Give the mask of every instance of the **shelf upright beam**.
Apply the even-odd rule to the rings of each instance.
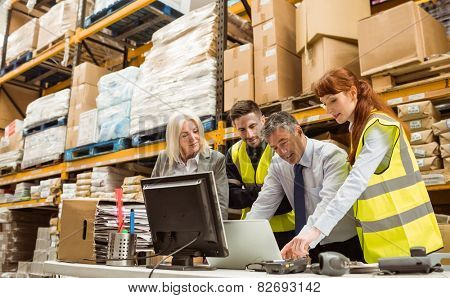
[[[7,10],[6,14],[6,25],[3,39],[2,44],[1,59],[1,63],[0,68],[1,68],[5,67],[6,63],[5,59],[6,59],[7,46],[7,42],[9,34],[11,20],[12,12],[12,4],[11,7]]]

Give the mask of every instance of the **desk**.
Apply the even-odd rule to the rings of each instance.
[[[57,275],[81,277],[104,278],[147,278],[151,270],[144,267],[117,267],[102,265],[93,265],[73,263],[69,263],[50,261],[44,262],[44,272]],[[156,269],[151,277],[170,278],[313,278],[315,279],[328,277],[309,273],[305,273],[282,275],[269,275],[264,272],[253,272],[241,270],[229,270],[221,269],[210,271],[186,271],[160,270]],[[363,274],[349,274],[342,276],[348,278],[364,278],[402,277],[416,277],[421,278],[425,277],[436,278],[450,278],[450,271],[446,271],[441,273],[420,274],[398,275],[391,276],[387,275]]]

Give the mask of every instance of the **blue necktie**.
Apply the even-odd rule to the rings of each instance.
[[[304,181],[302,172],[303,166],[297,163],[294,167],[295,178],[294,179],[294,188],[295,222],[295,231],[297,236],[298,234],[306,223],[306,217],[305,198]]]

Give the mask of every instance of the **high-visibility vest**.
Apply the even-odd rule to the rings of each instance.
[[[443,245],[442,240],[435,216],[426,187],[422,179],[417,162],[400,123],[394,119],[383,113],[374,111],[370,116],[358,144],[356,156],[359,155],[364,145],[364,139],[368,129],[374,125],[392,135],[393,148],[385,157],[369,180],[367,188],[354,205],[354,212],[357,223],[357,231],[364,254],[365,260],[369,263],[378,262],[378,258],[404,256],[409,256],[411,247],[420,246],[425,247],[427,254],[440,249]],[[396,127],[395,133],[392,133],[392,127]]]
[[[246,149],[246,143],[241,140],[233,145],[231,151],[233,164],[235,164],[241,176],[244,185],[249,186],[262,186],[267,175],[272,158],[273,152],[269,146],[266,147],[259,161],[256,173],[253,167],[252,163]],[[293,209],[290,212],[283,214],[273,216],[269,222],[273,232],[283,232],[295,230],[295,215]],[[250,208],[242,209],[242,215],[241,219],[245,219],[246,215],[251,209]]]

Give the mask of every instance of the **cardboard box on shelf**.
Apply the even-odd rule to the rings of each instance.
[[[254,27],[264,22],[274,18],[279,18],[281,19],[287,17],[295,19],[295,7],[290,3],[286,0],[253,0],[251,6],[252,22],[252,26]],[[292,27],[296,24],[292,23]]]
[[[237,77],[225,82],[224,89],[225,90],[224,95],[224,111],[230,110],[234,103],[240,100],[254,100],[254,78],[252,74],[244,74],[238,77]]]
[[[275,45],[279,45],[290,52],[296,55],[295,44],[295,23],[294,8],[292,8],[292,13],[287,13],[282,17],[277,17],[266,21],[258,25],[253,28],[254,40],[254,44],[255,50],[263,50],[268,47]]]
[[[440,120],[440,114],[438,110],[434,106],[431,101],[423,101],[420,102],[405,104],[397,106],[398,110],[398,116],[401,120],[405,121],[409,121],[417,119],[427,118],[431,116],[435,119]]]
[[[438,121],[431,116],[429,116],[429,117],[405,122],[409,127],[411,132],[415,132],[425,130],[429,130],[432,128],[432,124],[437,122]]]
[[[441,145],[450,144],[450,132],[448,132],[446,133],[440,134],[439,137],[439,141]]]
[[[71,90],[71,94],[69,110],[68,119],[68,127],[79,126],[79,118],[81,113],[91,110],[96,108],[96,98],[98,95],[98,87],[85,83],[77,86],[73,86]]]
[[[440,253],[450,253],[450,224],[438,224],[439,228],[443,242],[443,248],[437,252]],[[442,265],[450,265],[450,261],[449,259],[445,259],[442,261]]]
[[[72,87],[87,83],[93,86],[97,86],[98,80],[103,76],[110,73],[110,71],[104,68],[95,65],[88,62],[84,62],[74,68],[73,75]]]
[[[23,149],[24,143],[22,132],[23,128],[23,121],[19,120],[15,120],[5,127],[5,136],[1,137],[0,146],[0,153],[4,153],[17,150]]]
[[[420,145],[429,143],[433,142],[434,138],[433,132],[430,128],[430,130],[425,130],[411,133],[410,144],[413,145]]]
[[[279,46],[274,46],[262,51],[255,51],[255,101],[259,104],[263,104],[283,99],[289,96],[299,95],[301,88],[301,82],[300,59],[286,50]]]
[[[443,159],[444,165],[444,169],[449,172],[450,172],[450,157],[445,158]]]
[[[78,135],[77,146],[83,146],[89,144],[96,143],[98,138],[98,113],[97,109],[93,109],[80,114],[80,121],[78,129]]]
[[[394,81],[392,76],[388,75],[384,76],[382,75],[380,76],[372,76],[371,79],[373,89],[377,92],[381,92],[389,88],[392,88],[394,85]]]
[[[66,138],[65,149],[69,149],[77,147],[78,139],[78,133],[79,127],[77,126],[73,126],[71,127],[67,127],[67,133]]]
[[[420,145],[413,145],[411,146],[414,154],[417,158],[424,158],[428,157],[439,156],[440,152],[439,148],[439,144],[436,142],[431,142],[431,143]]]
[[[435,157],[432,157],[417,159],[417,162],[421,171],[426,171],[442,169],[443,167],[443,162],[441,158],[439,157],[433,156]]]
[[[376,73],[392,68],[414,62],[422,62],[426,58],[438,54],[442,54],[448,51],[447,39],[445,29],[442,24],[436,20],[416,4],[412,1],[405,3],[362,20],[358,23],[358,38],[361,73],[364,76]]]
[[[304,48],[306,43],[311,43],[322,36],[327,36],[353,42],[355,43],[358,38],[358,21],[362,19],[370,16],[370,5],[369,1],[351,0],[305,0],[298,5],[296,12],[296,50],[299,54]]]
[[[301,55],[302,84],[303,90],[302,88],[303,93],[310,91],[312,84],[321,78],[328,70],[339,67],[345,67],[351,71],[356,75],[359,76],[359,69],[358,48],[356,45],[346,42],[326,37],[322,37],[315,42],[308,50],[307,52],[303,51]]]
[[[450,171],[443,169],[436,169],[438,170],[422,171],[421,170],[421,175],[424,182],[426,186],[437,185],[442,185],[447,183],[450,182]]]
[[[450,119],[445,119],[432,125],[433,133],[436,135],[438,135],[449,132],[450,130]]]
[[[226,50],[224,53],[224,80],[227,81],[238,76],[246,74],[253,74],[253,44],[246,44],[230,49]]]
[[[38,39],[39,27],[39,20],[36,18],[35,17],[8,36],[7,49],[5,61],[11,61],[19,55],[23,54],[27,51],[32,51],[36,48]]]

